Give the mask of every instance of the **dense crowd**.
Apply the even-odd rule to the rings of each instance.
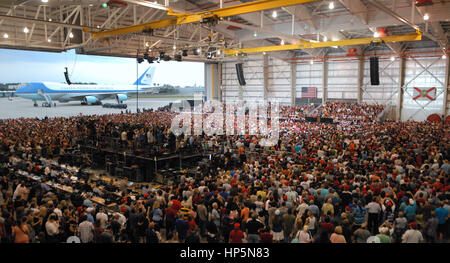
[[[450,170],[449,157],[449,126],[440,123],[420,122],[381,122],[376,118],[383,110],[383,106],[349,103],[329,103],[317,109],[318,116],[333,118],[336,123],[304,122],[304,117],[312,108],[283,108],[278,145],[262,147],[258,144],[260,136],[174,136],[170,131],[170,123],[174,114],[167,110],[149,111],[137,114],[122,114],[46,119],[25,119],[5,120],[0,123],[0,150],[4,155],[1,165],[1,194],[0,235],[2,242],[71,242],[76,239],[85,242],[140,242],[149,243],[240,242],[349,243],[363,243],[372,242],[391,243],[446,242],[448,238],[449,191],[448,178]],[[101,138],[108,136],[119,137],[124,144],[156,145],[176,149],[181,145],[191,145],[194,141],[214,153],[207,165],[199,167],[195,175],[181,175],[176,183],[155,189],[146,184],[136,184],[139,193],[131,198],[130,187],[127,181],[114,180],[109,187],[115,187],[121,190],[121,202],[115,212],[92,201],[93,196],[102,196],[104,188],[94,183],[82,188],[83,194],[77,198],[54,189],[44,182],[55,181],[72,184],[64,172],[54,171],[41,156],[51,158],[78,144],[78,139],[85,135],[101,144]],[[40,182],[18,176],[24,171],[42,177]]]

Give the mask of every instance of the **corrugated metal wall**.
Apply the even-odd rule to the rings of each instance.
[[[243,88],[243,97],[247,100],[262,100],[264,97],[263,84],[264,86],[263,67],[263,62],[262,58],[260,59],[245,59],[243,62],[243,68],[246,84]],[[228,62],[222,64],[222,95],[225,102],[239,99],[239,83],[237,77],[235,65],[238,62]]]
[[[380,85],[374,86],[370,85],[370,63],[369,59],[365,59],[364,64],[364,70],[363,87],[362,85],[363,93],[363,101],[368,103],[387,104],[396,105],[398,97],[399,73],[399,65],[400,65],[398,57],[394,57],[394,61],[387,57],[381,57],[379,60],[379,75]]]
[[[402,115],[402,120],[414,120],[421,121],[426,119],[431,114],[436,113],[442,115],[443,113],[443,95],[445,79],[445,60],[439,56],[435,57],[410,57],[412,56],[406,58],[405,79]],[[414,100],[414,86],[425,90],[436,86],[436,99],[433,101],[428,99],[420,100]]]
[[[405,64],[405,85],[403,101],[402,120],[423,120],[432,113],[443,114],[443,95],[445,79],[445,60],[436,54],[430,53],[429,55],[420,53],[420,57],[412,55],[406,57]],[[400,73],[400,61],[398,56],[392,61],[389,56],[380,56],[379,65],[380,85],[376,86],[370,85],[370,68],[369,57],[365,57],[363,65],[362,102],[371,103],[397,105]],[[328,100],[358,100],[358,71],[359,61],[356,57],[346,59],[345,54],[335,54],[344,58],[328,60]],[[284,105],[291,105],[290,63],[269,57],[268,62],[268,91],[267,98],[277,99]],[[244,58],[244,74],[247,84],[243,89],[243,98],[247,100],[264,99],[264,76],[263,59],[262,55],[258,57]],[[301,87],[318,87],[318,98],[322,98],[323,62],[315,60],[311,65],[309,59],[296,61],[296,97],[301,99]],[[222,75],[223,101],[239,99],[237,75],[235,68],[236,61],[223,62]],[[422,100],[413,100],[413,87],[427,88],[436,87],[436,101]],[[433,50],[420,50],[420,52],[429,52]]]

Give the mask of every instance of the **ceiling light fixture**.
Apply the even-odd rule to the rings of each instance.
[[[275,9],[272,14],[273,19],[274,18],[277,18],[277,12]]]
[[[334,7],[334,2],[330,2],[329,5],[329,9],[334,9],[335,5]]]

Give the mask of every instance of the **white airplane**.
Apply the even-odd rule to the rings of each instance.
[[[46,82],[38,82],[28,83],[16,90],[14,94],[20,97],[32,100],[34,101],[34,106],[37,106],[37,101],[44,101],[41,106],[51,107],[57,104],[52,101],[57,101],[61,103],[72,101],[80,101],[84,105],[89,104],[100,105],[102,99],[115,98],[117,103],[121,104],[128,99],[128,94],[135,94],[139,92],[156,93],[159,89],[154,85],[153,80],[156,68],[154,66],[149,68],[131,85],[109,85],[87,84],[73,84],[69,85],[64,83]]]

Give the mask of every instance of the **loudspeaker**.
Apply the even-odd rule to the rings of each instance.
[[[379,62],[378,57],[370,57],[370,73],[371,85],[378,85],[380,84],[379,77]]]
[[[246,84],[244,76],[243,71],[242,63],[237,63],[236,66],[236,70],[239,83],[241,86],[245,86]]]
[[[64,74],[65,75],[66,83],[69,85],[71,85],[71,82],[68,75],[68,70],[66,66]]]

